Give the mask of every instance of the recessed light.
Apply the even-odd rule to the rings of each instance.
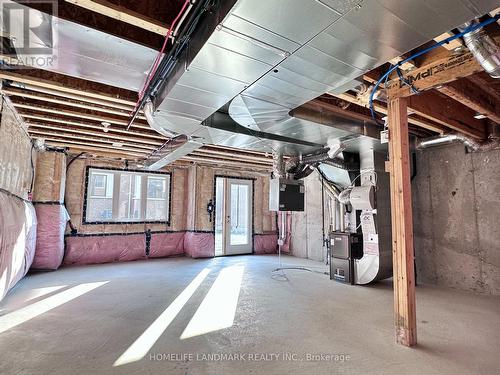
[[[474,116],[475,119],[481,120],[487,118],[487,116],[484,116],[486,115],[480,113],[476,113]]]

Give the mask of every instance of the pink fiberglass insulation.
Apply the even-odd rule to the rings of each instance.
[[[35,251],[37,223],[35,211],[31,203],[25,201],[0,191],[0,300],[2,300],[9,290],[21,279],[25,276],[33,261]]]
[[[193,258],[206,258],[215,256],[215,238],[213,233],[195,232],[186,232],[184,238],[184,249],[186,253]]]
[[[175,232],[171,233],[153,233],[151,236],[150,249],[149,258],[156,258],[172,256],[184,254],[184,232]]]
[[[66,254],[64,261],[64,265],[74,265],[93,264],[115,262],[130,261],[142,259],[146,259],[145,249],[146,245],[145,234],[134,234],[132,235],[123,235],[66,237]]]
[[[68,217],[67,211],[63,205],[57,204],[36,204],[35,206],[38,224],[35,257],[31,268],[35,269],[56,270],[61,265],[64,255],[64,235]]]
[[[254,236],[254,250],[255,254],[275,254],[277,251],[277,242],[278,238],[277,234],[258,234]]]

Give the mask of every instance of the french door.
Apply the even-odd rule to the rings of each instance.
[[[216,184],[216,209],[215,226],[216,256],[226,255],[247,254],[252,253],[252,224],[253,220],[252,203],[253,191],[252,180],[247,180],[222,177],[217,177]]]

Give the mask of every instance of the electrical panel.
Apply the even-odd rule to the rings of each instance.
[[[270,180],[270,184],[269,211],[304,211],[304,202],[305,190],[303,181],[295,180],[291,180],[280,178],[275,178]]]

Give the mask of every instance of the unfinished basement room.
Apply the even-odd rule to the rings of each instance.
[[[500,375],[500,0],[0,0],[0,375],[203,374]]]

